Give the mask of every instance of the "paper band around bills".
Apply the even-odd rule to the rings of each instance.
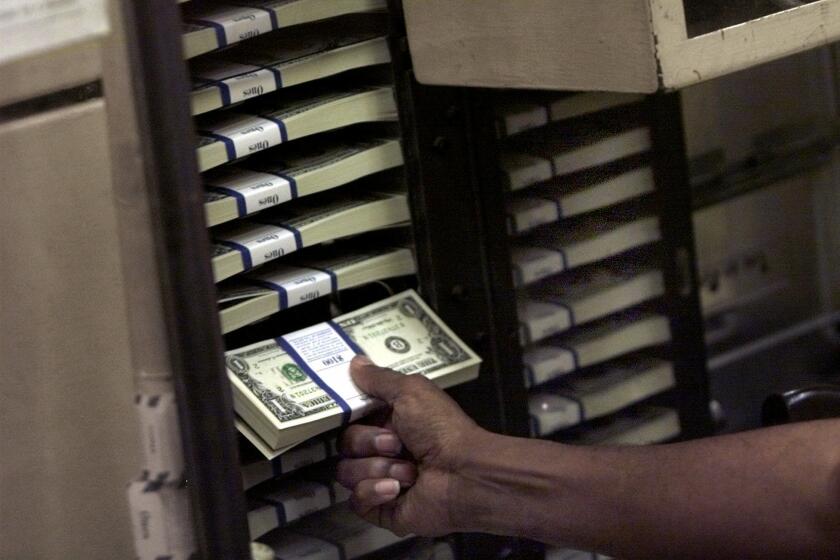
[[[279,205],[297,198],[298,194],[297,183],[293,177],[280,173],[270,173],[261,171],[241,170],[229,178],[212,179],[207,186],[209,190],[236,198],[238,217],[248,216],[263,209]]]
[[[288,138],[286,127],[284,122],[269,115],[260,115],[248,120],[246,125],[239,124],[231,127],[222,127],[212,130],[205,130],[200,132],[225,144],[228,161],[232,161],[286,142]]]
[[[281,311],[289,308],[318,298],[325,294],[337,292],[338,285],[335,273],[328,269],[318,269],[307,267],[301,267],[289,271],[282,277],[276,277],[266,276],[260,279],[252,279],[247,282],[278,292],[280,303],[279,307]]]
[[[255,230],[246,237],[238,236],[227,239],[216,239],[217,243],[227,246],[239,252],[242,258],[243,267],[246,271],[256,266],[283,256],[288,253],[296,251],[302,248],[302,238],[300,232],[294,227],[279,224],[277,225],[265,225]]]
[[[250,38],[269,32],[278,28],[278,23],[275,12],[271,9],[255,7],[237,7],[231,10],[222,10],[203,18],[188,20],[193,23],[213,28],[220,48]]]
[[[342,410],[342,424],[345,425],[354,420],[370,400],[367,396],[360,392],[352,380],[349,372],[350,362],[354,356],[365,353],[334,323],[329,321],[277,338],[276,342],[304,371],[315,383],[337,403]],[[329,374],[329,383],[322,378]]]

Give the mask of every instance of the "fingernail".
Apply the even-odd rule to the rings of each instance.
[[[408,482],[413,480],[413,470],[410,465],[402,463],[392,464],[389,470],[388,476],[401,482]]]
[[[400,490],[400,485],[398,480],[382,480],[375,483],[374,490],[379,496],[388,497],[396,496]]]
[[[363,355],[357,355],[354,359],[355,364],[362,367],[373,366],[374,364],[367,356]]]
[[[401,442],[394,434],[379,434],[374,439],[374,446],[379,453],[387,455],[395,455],[399,453],[401,449]]]

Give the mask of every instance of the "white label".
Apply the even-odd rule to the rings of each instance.
[[[537,341],[566,330],[571,327],[571,318],[569,312],[563,307],[537,302],[527,302],[518,309],[526,334],[523,344]]]
[[[558,252],[535,249],[533,251],[526,249],[514,252],[514,266],[518,269],[521,276],[522,285],[526,285],[560,272],[564,270],[562,255]]]
[[[350,362],[356,353],[330,324],[323,323],[286,335],[282,337],[298,354],[307,366],[323,380],[352,410],[351,420],[356,419],[370,401],[369,397],[361,392],[352,380],[349,371]]]
[[[144,461],[144,468],[148,471],[151,478],[158,478],[165,474],[171,480],[176,480],[184,473],[183,455],[177,411],[177,405],[174,394],[152,395],[141,394],[136,408],[139,414]]]
[[[305,268],[295,268],[286,270],[278,274],[261,276],[257,279],[279,286],[286,291],[289,308],[318,298],[333,291],[331,277],[327,273],[317,270]]]
[[[236,158],[240,158],[282,143],[282,137],[279,125],[275,122],[257,117],[253,117],[245,124],[240,123],[215,129],[211,132],[229,138],[234,144]]]
[[[271,19],[269,12],[263,10],[241,7],[226,9],[221,9],[201,18],[203,20],[213,22],[223,27],[226,41],[230,44],[254,37],[272,30]]]
[[[311,513],[329,508],[331,504],[331,500],[329,490],[325,485],[312,482],[310,483],[304,482],[297,485],[292,495],[267,495],[264,500],[282,505],[288,523],[301,518]]]
[[[580,424],[583,420],[583,412],[580,405],[573,400],[561,396],[553,395],[544,396],[538,395],[531,398],[529,405],[532,410],[531,414],[537,419],[539,433],[533,435],[545,435],[566,428]]]
[[[255,71],[235,76],[221,81],[229,87],[231,103],[236,103],[274,91],[278,88],[272,71],[265,69],[260,69]]]
[[[246,215],[292,200],[292,192],[290,182],[278,176],[260,172],[245,170],[236,170],[236,171],[208,180],[208,186],[225,188],[241,194],[245,203],[245,211]]]
[[[222,241],[233,242],[246,248],[250,255],[253,267],[255,267],[268,261],[279,258],[298,249],[295,237],[292,231],[269,225],[249,227],[245,232],[225,239],[219,239]]]
[[[508,135],[513,135],[528,129],[539,127],[548,123],[548,111],[546,107],[538,106],[533,107],[518,107],[514,109],[514,112],[504,115],[505,130]]]
[[[107,33],[109,29],[105,0],[3,0],[0,4],[0,63],[19,58]]]
[[[575,368],[574,357],[570,351],[554,347],[538,347],[525,352],[523,359],[526,369],[525,381],[527,387],[532,387],[572,372]]]
[[[523,232],[541,225],[557,222],[560,218],[557,206],[554,202],[544,201],[529,208],[516,211],[513,215],[515,231],[517,233]]]

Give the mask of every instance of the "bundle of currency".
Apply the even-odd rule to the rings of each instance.
[[[232,282],[220,289],[219,303],[222,332],[228,333],[278,312],[342,290],[383,279],[414,274],[416,269],[412,250],[406,247],[362,247],[348,250],[348,244],[337,243],[302,259],[293,259],[290,263],[282,260],[267,266],[253,274]]]
[[[208,228],[283,204],[293,199],[319,193],[373,174],[402,165],[403,161],[400,143],[397,137],[356,134],[344,130],[339,132],[301,140],[280,151],[268,152],[264,158],[250,158],[242,164],[206,174],[204,180],[207,190],[204,207]]]
[[[642,405],[624,410],[580,434],[576,434],[574,438],[562,440],[567,443],[581,445],[646,445],[665,442],[679,436],[681,431],[679,417],[675,409],[657,407],[646,405]]]
[[[649,358],[645,359],[621,359],[557,387],[546,389],[530,396],[529,403],[532,436],[543,436],[574,425],[611,414],[673,387],[675,383],[672,363],[659,359]]]
[[[542,186],[531,189],[526,196],[511,200],[507,206],[509,234],[520,234],[541,226],[609,207],[654,192],[653,174],[649,166],[638,167],[638,161],[629,163],[624,162],[573,176],[554,179],[547,182]]]
[[[193,2],[185,11],[185,21],[183,35],[184,57],[190,58],[250,39],[277,29],[285,28],[351,13],[368,12],[385,9],[387,3],[383,0],[345,0],[338,2],[331,0],[250,0],[230,3],[215,3]]]
[[[357,516],[345,505],[339,505],[328,510],[306,517],[289,529],[282,529],[261,537],[261,541],[271,546],[278,558],[288,559],[327,560],[353,560],[379,551],[411,537],[399,537],[387,530],[374,525]]]
[[[671,340],[670,324],[666,316],[648,312],[640,313],[632,311],[612,316],[584,327],[575,332],[550,339],[525,351],[523,355],[524,373],[526,386],[531,387],[547,382],[567,374],[646,348],[666,343]]]
[[[406,193],[396,190],[381,192],[360,192],[353,190],[337,194],[325,193],[274,209],[255,218],[240,221],[213,231],[214,240],[212,266],[215,280],[220,281],[240,273],[304,248],[366,232],[397,226],[408,221],[410,216]]]
[[[405,374],[421,374],[444,388],[477,378],[480,359],[433,312],[414,291],[409,290],[335,319],[300,331],[231,351],[226,354],[226,364],[233,389],[235,409],[240,418],[236,427],[270,459],[312,437],[360,417],[377,407],[380,403],[360,392],[349,376],[349,363],[355,354],[365,354],[376,363]]]
[[[318,82],[314,87],[298,86],[303,89],[272,99],[268,99],[260,106],[251,106],[241,112],[222,112],[201,117],[197,122],[199,135],[197,149],[200,171],[205,171],[290,141],[360,123],[394,121],[397,117],[397,109],[393,89],[389,86],[374,85],[358,87],[352,89],[342,88],[331,82]]]

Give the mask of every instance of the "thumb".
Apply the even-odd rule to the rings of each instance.
[[[357,355],[352,361],[350,367],[350,373],[354,382],[361,391],[371,396],[384,401],[390,405],[395,401],[402,391],[405,376],[393,370],[377,366],[368,358],[362,355]]]

